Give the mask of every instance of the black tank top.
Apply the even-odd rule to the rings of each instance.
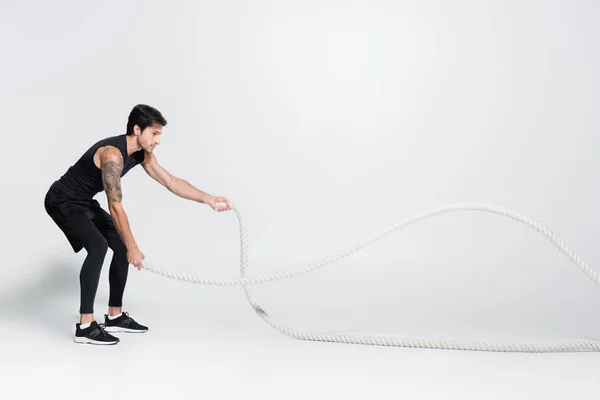
[[[121,175],[122,178],[130,169],[143,162],[144,158],[144,150],[140,150],[135,152],[130,155],[127,154],[127,142],[125,133],[120,135],[109,137],[101,140],[92,145],[79,159],[75,164],[68,168],[65,174],[61,176],[58,180],[54,182],[51,188],[56,192],[60,192],[65,200],[90,200],[98,193],[104,190],[101,171],[95,164],[93,159],[94,155],[98,148],[109,145],[112,145],[120,150],[123,158],[123,169]]]

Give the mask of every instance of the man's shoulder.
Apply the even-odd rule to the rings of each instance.
[[[94,164],[96,168],[101,169],[103,164],[112,162],[114,163],[123,164],[123,156],[121,150],[112,144],[106,144],[104,145],[97,146],[95,150],[92,155],[92,159]]]

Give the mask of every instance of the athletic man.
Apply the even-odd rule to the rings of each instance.
[[[75,327],[74,341],[80,343],[105,344],[116,344],[120,339],[107,332],[146,332],[148,328],[138,323],[122,310],[122,301],[130,263],[141,270],[144,255],[133,237],[122,201],[121,178],[132,168],[140,164],[149,176],[180,197],[209,205],[216,211],[224,211],[230,209],[230,203],[225,197],[213,196],[197,189],[186,181],[172,175],[159,164],[152,150],[159,144],[163,127],[168,123],[160,112],[151,106],[140,104],[131,109],[125,134],[105,138],[92,145],[64,175],[50,186],[44,201],[46,211],[66,236],[74,252],[79,252],[83,247],[87,253],[80,272],[80,320]],[[109,272],[109,290],[108,313],[104,315],[104,324],[98,324],[94,317],[94,303],[101,270],[108,248],[113,251]],[[106,193],[109,212],[105,211],[93,197],[103,189]]]

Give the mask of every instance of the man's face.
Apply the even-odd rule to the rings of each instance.
[[[160,139],[162,132],[162,125],[153,125],[145,128],[138,136],[138,142],[143,149],[147,152],[152,152],[155,147],[160,144]],[[139,128],[135,130],[139,132]]]

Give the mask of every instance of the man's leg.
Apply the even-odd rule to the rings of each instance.
[[[80,274],[81,296],[80,315],[80,323],[76,325],[74,341],[80,343],[88,343],[104,345],[110,345],[119,343],[119,339],[109,334],[95,321],[94,314],[94,302],[97,290],[101,269],[108,249],[108,245],[106,240],[90,219],[78,219],[76,223],[71,224],[73,231],[82,244],[88,254],[83,264]]]
[[[105,317],[105,327],[107,331],[112,332],[124,331],[129,332],[144,332],[149,329],[145,326],[141,325],[134,320],[127,314],[123,312],[123,298],[128,276],[129,266],[126,247],[114,225],[113,220],[110,214],[100,207],[95,210],[94,222],[106,240],[108,246],[113,252],[112,258],[109,271],[109,292],[108,313]]]
[[[119,234],[113,222],[112,216],[98,205],[94,209],[94,216],[93,221],[106,242],[108,247],[113,251],[109,272],[109,315],[119,315],[122,311],[123,296],[128,276],[129,264],[127,260],[127,249]]]
[[[111,262],[109,272],[109,278],[110,292],[108,305],[109,307],[109,315],[112,316],[122,314],[122,309],[123,297],[128,276],[129,266],[127,259],[127,250],[122,240],[116,230],[109,230],[104,232],[105,237],[109,246],[113,252],[113,256]]]
[[[94,320],[94,302],[96,295],[101,271],[107,251],[108,245],[106,240],[96,226],[88,219],[82,219],[71,224],[72,230],[81,242],[87,253],[80,272],[80,324],[84,325],[90,323]]]

